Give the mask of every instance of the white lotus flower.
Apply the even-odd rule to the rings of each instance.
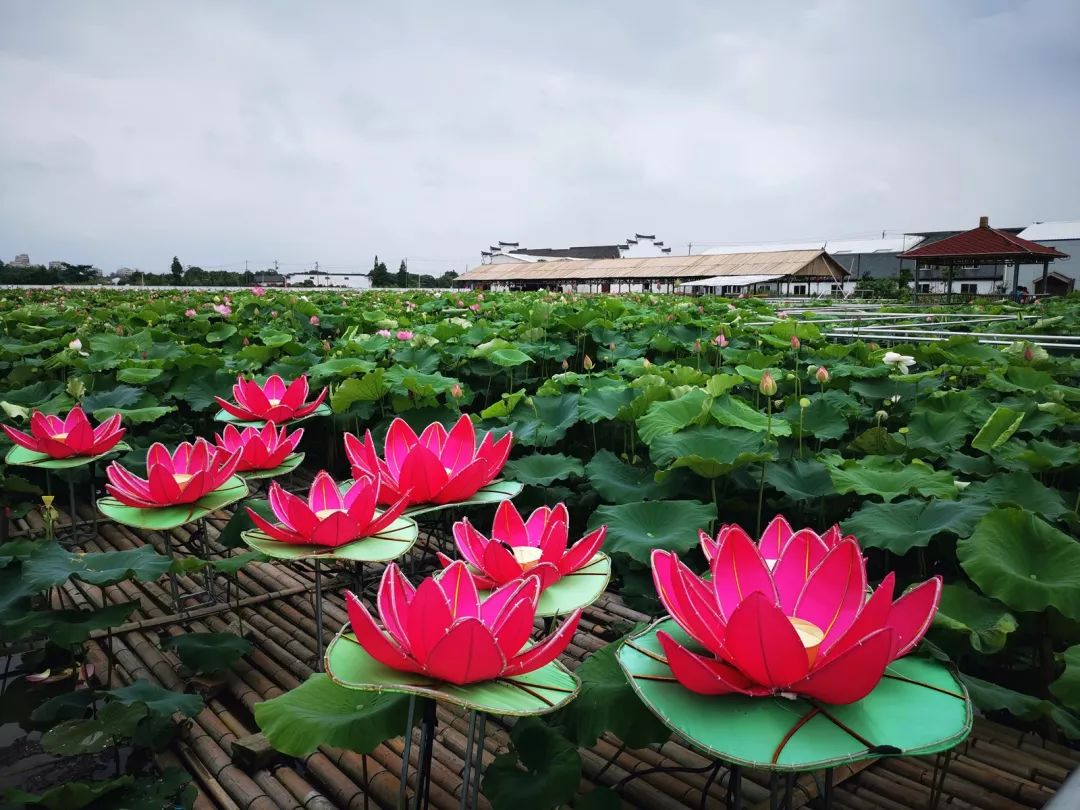
[[[69,342],[68,347],[69,349],[77,351],[82,351],[82,344],[80,338],[75,338]]]
[[[884,354],[883,361],[886,365],[891,366],[902,373],[907,375],[909,367],[915,365],[915,359],[911,356],[903,355],[896,352],[889,351]]]

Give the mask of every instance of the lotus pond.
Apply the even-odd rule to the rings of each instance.
[[[602,551],[612,560],[609,590],[651,617],[663,615],[649,569],[653,550],[672,551],[698,573],[707,568],[697,532],[737,523],[755,538],[775,514],[822,532],[834,524],[859,540],[871,584],[896,571],[897,593],[936,574],[943,579],[940,606],[918,655],[954,663],[977,709],[991,717],[1067,741],[1080,738],[1080,451],[1080,359],[1038,348],[1036,335],[1076,332],[1080,303],[1071,298],[1021,308],[1006,304],[925,309],[929,324],[958,312],[1009,316],[992,327],[1021,337],[1006,345],[982,345],[973,334],[915,344],[829,340],[815,315],[784,312],[761,300],[528,293],[244,291],[224,293],[74,289],[10,292],[0,302],[0,420],[25,430],[33,410],[62,414],[79,404],[96,424],[118,414],[127,430],[118,461],[141,473],[151,443],[175,444],[219,431],[217,395],[227,397],[238,376],[308,378],[314,392],[327,385],[330,414],[304,421],[304,469],[349,477],[342,434],[370,432],[379,444],[397,416],[417,430],[437,421],[450,429],[464,412],[495,438],[512,431],[514,445],[502,477],[525,485],[514,501],[519,511],[565,503],[574,539],[606,525]],[[40,507],[45,478],[38,470],[0,465],[4,515],[0,536],[0,642],[25,652],[25,671],[80,671],[79,645],[92,631],[121,624],[127,612],[49,610],[42,597],[72,575],[97,584],[165,574],[170,562],[156,554],[78,555],[27,537],[7,538],[8,521]],[[83,753],[87,722],[100,724],[104,741],[123,739],[151,749],[167,740],[170,715],[198,712],[199,698],[140,685],[110,690],[74,689],[75,676],[45,689],[5,678],[4,720],[15,719],[13,702],[31,703],[35,716],[23,726],[43,731],[53,753]],[[552,752],[571,751],[608,729],[633,745],[663,739],[668,731],[652,720],[607,650],[581,665],[582,696],[549,718],[519,721],[514,744],[531,732]],[[525,776],[513,759],[490,770],[483,791],[500,806],[514,804],[514,785]],[[184,780],[174,775],[114,778],[110,791],[175,793]],[[242,639],[224,637],[189,652],[193,660],[233,661],[247,650]],[[388,705],[378,704],[365,737],[349,739],[358,750],[393,734]],[[563,773],[530,774],[574,786],[565,758],[553,759]],[[101,794],[88,787],[65,807],[90,806]],[[266,729],[284,723],[284,705],[260,718]],[[334,685],[314,678],[304,689],[325,691]]]

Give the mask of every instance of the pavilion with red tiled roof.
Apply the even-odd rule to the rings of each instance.
[[[1044,289],[1050,261],[1069,256],[1055,249],[989,226],[988,217],[982,216],[978,227],[928,244],[923,244],[899,254],[899,258],[915,260],[915,290],[917,295],[919,269],[928,267],[953,268],[984,264],[1011,264],[1013,268],[1013,294],[1016,295],[1019,285],[1019,267],[1023,264],[1042,264]],[[948,291],[951,297],[952,276],[949,272]]]

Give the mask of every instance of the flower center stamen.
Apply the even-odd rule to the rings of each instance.
[[[516,546],[511,551],[516,561],[521,567],[523,572],[527,572],[536,566],[539,562],[542,555],[541,549],[529,546]]]
[[[280,405],[281,400],[276,398],[268,398],[268,402],[271,407],[275,407]]]
[[[180,489],[183,490],[188,484],[194,476],[193,474],[185,473],[174,473],[172,477]]]
[[[344,512],[346,510],[339,508],[328,508],[326,509],[319,510],[314,514],[320,520],[324,520],[336,513]]]
[[[816,625],[806,620],[795,617],[788,617],[790,623],[796,631],[801,642],[805,648],[809,663],[812,667],[817,657],[819,648],[824,638],[824,631]]]
[[[52,435],[52,439],[59,442],[65,442],[69,435],[69,433],[66,432],[62,433],[57,433]]]

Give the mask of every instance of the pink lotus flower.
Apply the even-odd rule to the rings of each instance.
[[[266,294],[266,290],[262,285],[257,285],[252,287],[250,291],[254,295],[258,297],[262,297]]]
[[[196,310],[190,308],[185,311],[185,316],[189,318],[194,318],[197,314]]]
[[[415,590],[393,562],[384,569],[377,600],[382,628],[354,593],[345,592],[350,625],[359,644],[376,660],[394,670],[426,675],[437,680],[460,685],[529,673],[553,661],[567,647],[579,623],[582,610],[575,611],[554,633],[524,650],[533,630],[540,589],[538,577],[530,576],[500,587],[481,602],[476,585],[463,562],[458,561],[436,576],[426,578]]]
[[[503,501],[496,510],[490,539],[475,529],[467,518],[453,524],[453,535],[460,554],[472,567],[478,589],[488,590],[528,575],[538,576],[542,590],[587,565],[601,548],[607,527],[602,526],[579,540],[568,551],[568,510],[562,502],[553,508],[544,506],[537,509],[525,521],[510,501]],[[442,553],[436,554],[444,569],[454,562]]]
[[[719,333],[713,340],[714,344],[721,348],[726,348],[728,344],[728,340],[724,333]]]
[[[363,442],[351,434],[345,434],[345,448],[355,477],[381,475],[383,484],[380,496],[383,503],[395,500],[408,492],[409,504],[447,504],[467,499],[495,479],[507,461],[513,436],[509,433],[496,442],[489,431],[477,447],[474,425],[468,415],[463,415],[449,432],[440,423],[431,423],[418,437],[404,420],[397,418],[392,423],[385,438],[385,460],[378,456],[370,431],[366,432]]]
[[[406,499],[402,498],[382,513],[375,511],[380,491],[380,478],[359,477],[343,496],[330,474],[321,470],[316,476],[310,489],[307,501],[287,491],[274,481],[269,489],[269,504],[280,524],[274,525],[248,507],[248,512],[255,525],[274,540],[289,544],[337,547],[376,534],[389,526],[400,516],[406,505]]]
[[[279,424],[304,417],[314,412],[326,397],[328,389],[324,387],[314,401],[305,402],[309,392],[307,376],[301,376],[286,385],[280,376],[272,374],[262,386],[253,380],[249,381],[239,377],[232,389],[236,405],[218,397],[214,398],[226,412],[243,421],[272,421]]]
[[[411,340],[414,336],[413,332],[406,330],[401,330],[396,333],[397,340],[402,341],[407,341]]]
[[[792,349],[798,351],[801,346],[801,342],[797,335],[793,334],[790,340],[790,344]]]
[[[55,459],[60,459],[78,456],[96,456],[106,453],[119,442],[127,430],[121,426],[121,416],[117,413],[94,428],[80,406],[74,406],[65,418],[36,411],[31,415],[29,435],[6,425],[2,426],[9,438],[16,444],[34,452],[41,453]]]
[[[914,649],[930,625],[940,599],[941,578],[935,577],[893,601],[894,576],[891,572],[867,600],[865,563],[854,538],[844,538],[818,559],[817,536],[806,530],[792,534],[771,572],[762,554],[744,531],[728,531],[717,549],[710,565],[711,580],[700,579],[679,561],[677,553],[655,550],[652,556],[653,577],[660,599],[677,624],[705,649],[705,655],[686,648],[662,630],[656,634],[674,676],[689,690],[702,694],[725,694],[805,696],[831,704],[854,703],[867,695],[880,682],[889,663]]]
[[[309,320],[310,324],[314,326],[318,326],[320,322],[320,318],[316,315],[312,315]]]
[[[219,452],[228,455],[239,453],[241,457],[236,471],[271,470],[280,466],[290,454],[295,451],[303,435],[303,429],[298,429],[289,436],[284,426],[278,433],[274,422],[268,422],[263,428],[247,427],[241,431],[234,425],[227,425],[222,434],[215,434],[216,444]]]
[[[229,317],[232,313],[232,307],[228,304],[218,304],[213,307],[214,311],[215,311],[224,317]]]
[[[375,334],[379,336],[388,339],[392,336],[390,330],[386,329],[380,329]]]
[[[147,454],[147,480],[138,477],[114,461],[106,470],[108,481],[106,488],[111,495],[125,505],[141,508],[154,508],[191,503],[222,486],[235,471],[239,463],[239,453],[228,455],[222,454],[204,438],[197,438],[194,443],[180,443],[171,455],[162,443],[153,443]]]

